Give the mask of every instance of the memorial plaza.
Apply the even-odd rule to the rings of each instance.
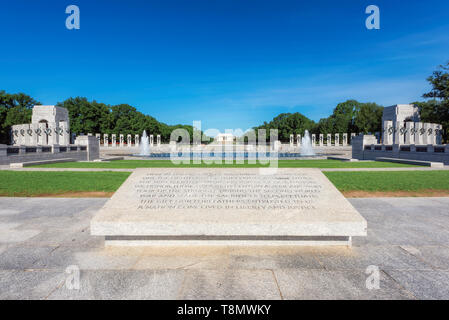
[[[0,198],[0,299],[7,299],[447,299],[449,295],[449,229],[449,198],[397,198],[349,199],[351,203],[368,222],[368,234],[366,238],[354,238],[352,247],[235,247],[231,246],[205,247],[105,247],[103,238],[89,235],[90,221],[108,199]],[[380,271],[380,289],[368,290],[366,286],[366,270],[371,265],[378,266]],[[66,285],[67,269],[71,264],[80,268],[80,290],[70,290]]]
[[[182,131],[166,144],[158,133],[124,134],[71,134],[67,109],[55,106],[36,106],[33,110],[32,123],[12,126],[11,144],[0,146],[0,299],[364,299],[449,299],[449,178],[448,145],[442,144],[442,128],[440,124],[421,123],[415,105],[397,105],[384,109],[382,133],[372,135],[340,134],[290,134],[290,141],[269,140],[252,144],[232,134],[219,134],[210,144],[185,143]],[[245,133],[248,140],[256,137]]]

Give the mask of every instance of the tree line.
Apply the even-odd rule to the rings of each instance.
[[[188,131],[191,137],[193,136],[193,127],[190,125],[168,125],[158,121],[153,117],[144,114],[128,104],[110,105],[94,101],[89,101],[84,97],[78,97],[74,98],[70,98],[56,105],[67,109],[69,114],[71,132],[77,134],[97,133],[118,134],[140,134],[145,130],[150,134],[160,134],[163,142],[168,142],[172,131],[179,128],[182,128]],[[4,144],[8,144],[10,140],[10,129],[12,125],[19,124],[30,123],[32,114],[32,106],[41,104],[29,96],[23,93],[15,94],[10,94],[0,90],[0,143]]]
[[[361,103],[355,100],[348,100],[348,101],[338,104],[330,116],[322,119],[318,122],[312,120],[300,113],[284,113],[279,115],[268,123],[266,122],[260,126],[253,129],[265,129],[268,133],[270,129],[278,129],[279,140],[285,142],[289,141],[291,133],[295,135],[299,134],[303,135],[306,129],[312,134],[316,134],[357,133],[372,133],[381,131],[381,122],[383,111],[383,107],[373,103]]]
[[[381,132],[382,122],[383,107],[375,103],[362,103],[355,100],[349,100],[337,105],[329,117],[321,119],[317,122],[313,121],[300,113],[284,113],[279,115],[269,122],[254,128],[255,130],[260,129],[278,129],[279,139],[284,142],[289,141],[291,133],[295,135],[299,134],[303,135],[306,130],[314,134],[356,133],[373,134],[377,132]],[[432,85],[432,90],[422,96],[428,101],[414,102],[420,109],[421,121],[425,122],[442,124],[444,129],[443,134],[443,140],[448,142],[449,120],[449,61],[446,65],[442,65],[426,80]]]
[[[171,132],[178,128],[186,129],[193,138],[193,127],[189,125],[168,125],[140,112],[134,107],[127,104],[109,105],[95,101],[90,101],[83,97],[74,97],[59,103],[57,105],[68,109],[70,121],[71,131],[77,134],[85,133],[130,134],[142,133],[144,129],[149,133],[160,134],[163,142],[169,141]],[[316,122],[299,113],[282,113],[269,122],[254,128],[257,134],[257,129],[277,129],[280,141],[289,141],[291,134],[303,134],[305,130],[315,134],[340,133],[373,133],[381,131],[383,107],[374,103],[362,103],[355,100],[349,100],[337,105],[330,116]],[[443,137],[444,141],[448,142],[449,116],[449,61],[446,65],[442,65],[427,79],[433,88],[422,96],[427,100],[414,103],[420,107],[421,121],[442,124],[444,129]],[[0,90],[0,144],[8,144],[10,140],[10,129],[13,124],[31,123],[32,107],[41,103],[24,93],[11,94]]]

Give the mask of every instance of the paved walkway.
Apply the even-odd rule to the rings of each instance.
[[[225,248],[119,249],[103,249],[103,239],[89,235],[89,222],[97,210],[105,203],[107,199],[66,199],[0,198],[0,299],[221,299],[449,299],[449,198],[355,199],[350,201],[368,221],[369,237],[354,239],[354,248]],[[368,290],[366,286],[367,275],[365,271],[370,266],[377,266],[380,271],[380,290]],[[69,266],[80,268],[80,290],[70,290],[67,279],[76,274]]]

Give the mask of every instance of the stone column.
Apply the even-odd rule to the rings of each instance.
[[[100,145],[101,145],[101,134],[97,133],[96,136],[97,139]]]
[[[316,135],[314,134],[311,135],[312,146],[315,147],[316,145]]]
[[[161,145],[161,136],[159,135],[157,135],[157,147],[160,147]]]
[[[336,133],[338,134],[335,134],[335,146],[340,146],[340,134]]]
[[[389,139],[389,128],[390,124],[389,121],[383,121],[382,126],[382,143],[385,145],[390,144],[392,143],[388,143]]]
[[[431,144],[434,145],[436,144],[436,134],[437,124],[431,124],[432,133],[431,134]]]
[[[108,134],[104,134],[103,137],[103,146],[105,147],[109,147],[109,143]]]
[[[128,134],[127,137],[127,147],[131,148],[132,146],[132,138],[131,134]]]
[[[43,133],[42,138],[43,145],[47,145],[46,146],[50,145],[51,139],[50,140],[51,129],[46,127],[44,124],[43,129]]]
[[[327,139],[326,143],[328,144],[325,144],[329,147],[332,146],[332,136],[331,134],[327,134]]]
[[[290,148],[293,148],[294,146],[294,136],[292,133],[290,136]]]
[[[116,134],[112,134],[111,140],[112,146],[113,147],[115,148],[116,146]]]
[[[398,143],[394,143],[400,145],[406,144],[405,143],[406,131],[406,127],[404,126],[402,122],[398,122],[397,124],[398,134]]]
[[[442,143],[442,125],[437,124],[435,127],[435,132],[436,144],[441,145]]]
[[[60,121],[60,126],[61,130],[60,135],[60,142],[59,140],[60,145],[68,145],[71,143],[70,138],[70,130],[69,125],[66,121],[62,121],[61,123]]]
[[[423,144],[426,145],[430,144],[432,143],[431,138],[432,132],[432,128],[430,123],[424,123],[423,126],[424,131],[423,138]]]
[[[348,144],[348,135],[347,133],[343,133],[343,146],[347,146]]]
[[[423,143],[423,138],[424,132],[423,123],[419,122],[416,122],[415,125],[415,131],[414,129],[415,135],[414,139],[415,141],[415,145],[422,145]]]
[[[406,122],[406,127],[405,144],[407,145],[411,145],[415,144],[414,141],[414,123],[412,122]]]
[[[135,147],[138,147],[140,144],[140,137],[137,133],[135,136]]]
[[[20,141],[20,145],[26,145],[27,143],[27,137],[26,139],[27,131],[26,125],[21,125],[20,128],[19,133]]]
[[[394,133],[393,122],[391,121],[385,121],[384,124],[383,140],[383,144],[388,145],[392,145],[393,143],[393,137]]]
[[[398,145],[403,144],[403,140],[401,144],[401,137],[403,137],[403,131],[401,135],[401,131],[402,125],[401,127],[401,122],[396,122],[394,129],[394,137],[393,144]]]
[[[37,146],[39,144],[38,139],[39,141],[39,134],[38,136],[39,130],[39,126],[36,122],[36,124],[31,124],[30,127],[31,131],[32,129],[31,143],[33,146]]]
[[[357,136],[356,133],[351,133],[351,139],[350,143],[352,146],[352,139],[356,137]]]
[[[296,139],[297,141],[297,145],[298,147],[301,146],[301,141],[302,143],[301,136],[302,135],[298,134]]]
[[[124,136],[125,135],[121,134],[119,136],[120,141],[119,139],[120,145],[121,149],[124,145]]]
[[[30,125],[25,125],[25,145],[28,146],[34,146],[33,141],[33,132]]]
[[[324,146],[324,136],[325,135],[321,134],[319,136],[319,146],[322,147]]]
[[[154,136],[152,135],[150,135],[149,140],[150,147],[153,147],[154,145]]]
[[[56,123],[49,123],[48,129],[50,129],[46,132],[48,132],[48,145],[50,145],[50,146],[59,144],[58,134],[56,131]]]

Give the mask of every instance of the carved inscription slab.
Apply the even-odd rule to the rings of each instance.
[[[92,220],[91,231],[93,235],[154,236],[180,235],[184,236],[198,235],[295,236],[349,236],[366,234],[366,222],[354,208],[318,169],[278,169],[275,174],[267,175],[260,174],[259,169],[194,169],[174,168],[167,169],[155,168],[153,169],[137,169]]]

